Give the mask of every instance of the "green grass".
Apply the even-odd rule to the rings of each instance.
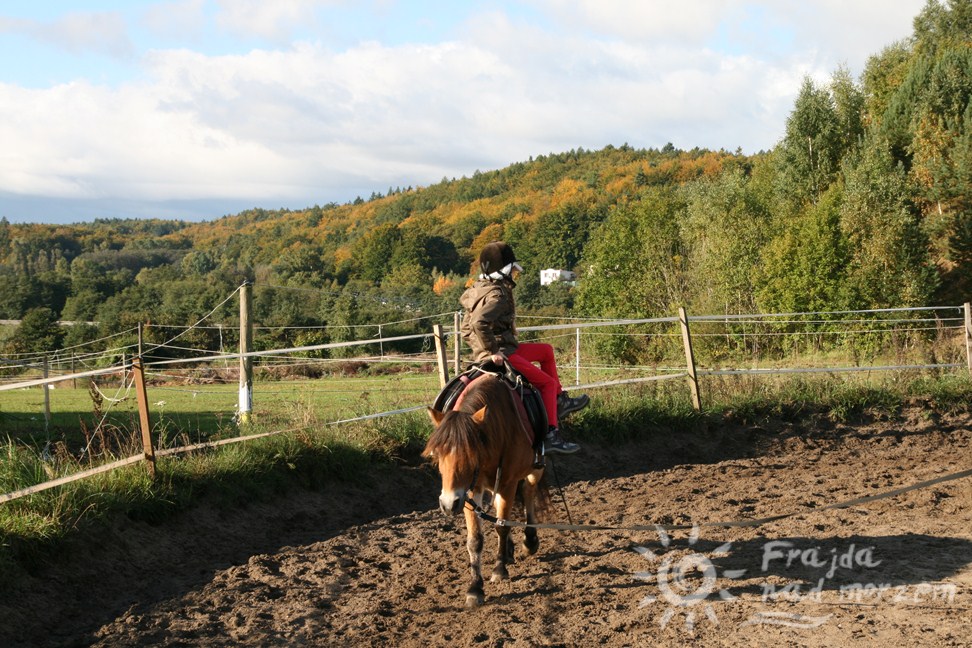
[[[343,420],[377,412],[403,408],[431,402],[438,390],[438,378],[431,373],[404,373],[391,376],[332,377],[312,380],[256,381],[253,388],[253,418],[269,426],[290,426],[293,421],[307,419],[310,412],[318,422]],[[39,387],[0,392],[0,438],[5,436],[33,445],[43,445],[49,441],[62,442],[74,453],[92,443],[91,437],[100,429],[107,437],[115,437],[137,427],[138,413],[134,391],[121,388],[120,384],[104,385],[97,390],[82,386],[75,388],[66,383],[49,391],[50,421],[45,427],[43,390]],[[155,385],[150,383],[147,392],[153,435],[159,448],[237,435],[236,416],[239,387],[234,384],[197,385]],[[108,438],[105,444],[117,451],[119,439]]]

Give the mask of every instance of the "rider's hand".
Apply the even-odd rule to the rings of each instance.
[[[491,362],[497,365],[501,365],[505,362],[506,358],[502,353],[499,352],[494,354],[490,358]]]

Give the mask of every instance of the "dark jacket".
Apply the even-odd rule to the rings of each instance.
[[[465,310],[460,329],[463,338],[473,351],[475,362],[479,362],[498,352],[508,356],[518,348],[515,325],[515,304],[512,291],[513,286],[510,282],[479,279],[464,292],[460,299],[460,303]]]

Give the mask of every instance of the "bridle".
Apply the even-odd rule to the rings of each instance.
[[[480,467],[478,463],[474,470],[471,482],[468,488],[463,491],[463,508],[468,504],[472,510],[478,514],[486,514],[489,510],[481,506],[469,495],[474,495],[474,489],[479,477]],[[493,497],[491,501],[495,500],[502,474],[502,462],[503,458],[501,455],[497,466],[496,477],[493,490]]]

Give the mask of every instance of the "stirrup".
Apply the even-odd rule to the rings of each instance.
[[[533,467],[536,469],[540,469],[545,468],[545,449],[543,445],[539,449],[534,451],[534,458]]]

